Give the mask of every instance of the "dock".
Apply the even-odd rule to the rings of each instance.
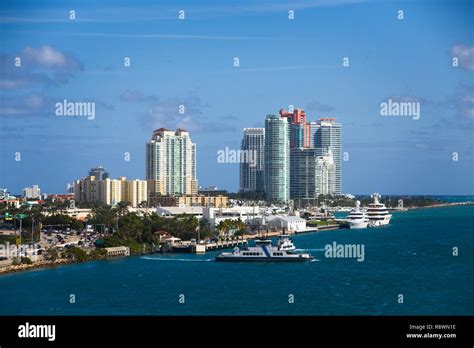
[[[237,240],[221,241],[212,243],[204,244],[205,248],[206,246],[206,251],[209,250],[217,250],[221,249],[230,248],[241,246],[244,246],[248,244],[248,240],[247,239],[243,239],[241,240]]]
[[[239,247],[247,245],[248,241],[247,239],[240,239],[236,240],[221,241],[202,244],[201,243],[181,242],[182,243],[172,245],[170,251],[177,253],[195,253],[199,254],[201,253],[205,253],[209,251]]]
[[[297,234],[312,233],[320,231],[333,230],[339,229],[343,226],[339,224],[330,225],[315,227],[308,227],[307,229],[299,231],[289,231],[275,230],[261,231],[257,234],[246,234],[240,237],[242,239],[220,241],[208,243],[199,243],[186,241],[182,241],[171,245],[169,251],[176,253],[191,253],[202,254],[208,251],[213,251],[223,249],[230,249],[232,248],[246,246],[250,240],[265,238],[277,237],[284,233],[291,235]]]

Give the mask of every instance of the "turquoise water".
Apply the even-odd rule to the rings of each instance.
[[[220,263],[213,261],[214,253],[202,255],[172,255],[140,256],[44,269],[0,276],[0,314],[49,315],[234,315],[242,314],[259,315],[401,315],[405,314],[436,315],[474,315],[474,245],[473,228],[474,206],[427,209],[395,213],[390,226],[375,229],[331,231],[295,236],[294,241],[298,248],[309,250],[318,260],[310,263]],[[366,261],[361,262],[348,258],[325,258],[324,245],[333,243],[364,244]],[[459,257],[452,256],[452,247],[459,247]],[[404,294],[404,304],[397,303],[398,294]],[[185,294],[185,304],[179,304],[179,294]],[[70,294],[75,294],[75,304],[69,304]],[[288,294],[294,294],[294,303],[288,303]]]

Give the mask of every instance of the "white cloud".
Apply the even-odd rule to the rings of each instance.
[[[459,65],[464,68],[468,70],[474,71],[474,46],[456,45],[452,47],[451,52],[452,58],[457,57],[459,61]]]
[[[58,66],[58,67],[66,65],[67,61],[65,55],[57,50],[50,46],[43,46],[36,49],[28,45],[23,52],[25,59],[35,62],[40,65],[48,67],[53,67]]]
[[[38,48],[27,46],[20,52],[6,55],[0,55],[0,64],[3,68],[0,72],[0,89],[9,90],[22,88],[31,85],[56,85],[68,82],[75,74],[83,69],[82,64],[74,57],[64,53],[48,45],[45,45]],[[21,58],[21,69],[18,69],[14,64],[16,56]]]

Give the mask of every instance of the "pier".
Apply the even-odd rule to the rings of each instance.
[[[182,241],[172,237],[171,242],[165,251],[176,253],[191,253],[202,254],[208,251],[213,251],[223,249],[230,249],[232,248],[246,246],[250,240],[271,238],[278,237],[283,234],[294,235],[296,234],[313,233],[320,231],[331,230],[336,230],[344,227],[340,224],[333,224],[331,225],[313,227],[309,227],[305,230],[295,231],[292,230],[288,231],[279,229],[275,230],[261,231],[255,234],[246,234],[240,237],[242,239],[228,240],[206,243],[199,243],[188,241]]]
[[[229,248],[240,246],[244,246],[247,245],[248,241],[247,239],[243,239],[241,240],[237,240],[221,241],[212,243],[204,244],[205,248],[206,246],[206,251],[209,250],[215,250]]]
[[[186,241],[181,241],[177,243],[170,245],[168,251],[176,253],[199,253],[197,254],[205,253],[209,250],[210,251],[238,247],[247,245],[248,241],[247,239],[240,239],[236,240],[232,240],[222,241],[207,243],[198,243]]]

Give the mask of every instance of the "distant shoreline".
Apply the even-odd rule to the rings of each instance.
[[[411,210],[423,209],[436,208],[446,207],[459,206],[470,206],[474,205],[474,202],[470,201],[466,202],[454,202],[440,203],[431,205],[423,206],[410,207],[406,207],[406,209]],[[396,207],[395,210],[396,212]]]

